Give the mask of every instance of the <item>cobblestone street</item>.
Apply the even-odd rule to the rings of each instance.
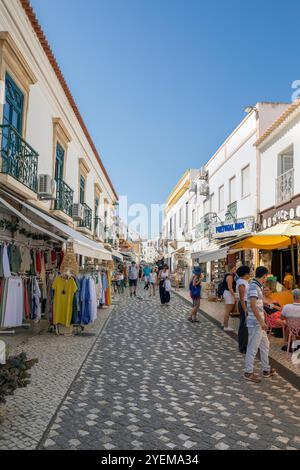
[[[39,448],[50,449],[144,449],[164,450],[185,449],[300,449],[300,393],[279,376],[265,380],[259,385],[249,384],[242,379],[244,358],[238,354],[236,342],[203,317],[200,324],[191,324],[185,320],[190,307],[174,295],[170,307],[161,307],[157,297],[149,299],[147,294],[140,291],[137,298],[129,299],[127,292],[121,302],[113,310],[105,328],[96,341],[83,366],[66,395],[45,434]]]

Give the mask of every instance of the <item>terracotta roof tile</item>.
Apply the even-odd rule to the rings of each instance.
[[[85,124],[77,106],[69,88],[63,75],[42,29],[38,21],[35,13],[30,3],[30,0],[19,0],[36,34],[43,49],[46,54],[49,61],[52,66],[57,77],[75,114],[92,149],[107,180],[117,200],[118,197],[113,185],[101,160],[100,156],[90,135]]]

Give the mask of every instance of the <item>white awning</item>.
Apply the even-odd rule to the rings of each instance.
[[[227,247],[223,248],[211,250],[208,250],[199,252],[191,253],[191,256],[193,260],[197,259],[199,263],[203,263],[217,260],[226,258],[229,249],[230,248]]]
[[[25,222],[31,227],[35,228],[35,229],[52,237],[52,238],[61,242],[65,242],[66,240],[49,231],[42,227],[35,224],[30,220],[23,214],[16,209],[10,204],[7,201],[0,197],[0,204],[4,207],[10,212],[14,214]]]
[[[63,239],[57,235],[34,224],[20,212],[18,211],[20,217],[27,220],[26,222],[43,232],[45,232],[63,242],[69,241],[74,243],[74,249],[75,253],[88,257],[95,258],[101,260],[112,260],[112,254],[107,250],[104,247],[101,243],[93,241],[79,232],[63,223],[19,199],[3,191],[11,198],[40,218],[52,227],[53,227],[67,237],[67,239]],[[17,210],[10,206],[15,211]]]
[[[123,255],[119,252],[116,250],[112,249],[111,254],[112,252],[112,256],[122,261],[123,261]]]

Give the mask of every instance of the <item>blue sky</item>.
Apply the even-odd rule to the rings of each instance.
[[[200,167],[213,153],[244,116],[243,108],[258,101],[291,101],[291,82],[300,78],[300,60],[299,37],[300,2],[296,0],[209,0],[32,0],[32,4],[108,171],[119,195],[127,194],[131,203],[162,203],[187,167]]]

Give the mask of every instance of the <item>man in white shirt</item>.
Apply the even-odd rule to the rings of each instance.
[[[281,317],[282,320],[291,319],[300,319],[300,289],[295,289],[293,292],[293,304],[286,304],[282,310]]]
[[[131,298],[134,293],[134,296],[136,296],[136,292],[138,276],[138,270],[135,262],[134,261],[130,264],[132,265],[129,267],[128,275],[130,291],[130,296]]]

